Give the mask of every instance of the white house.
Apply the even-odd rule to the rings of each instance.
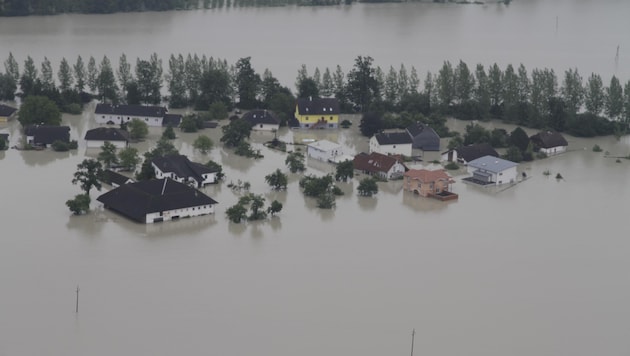
[[[498,185],[516,182],[517,178],[517,163],[496,157],[490,156],[485,156],[469,162],[467,168],[469,174],[472,174],[472,181],[484,185],[491,184]]]
[[[543,152],[549,156],[559,154],[567,151],[568,142],[560,133],[548,131],[544,131],[536,134],[530,137],[530,139],[536,148],[538,148],[540,152]]]
[[[407,168],[399,158],[399,156],[386,155],[375,152],[369,154],[362,152],[355,156],[353,160],[353,165],[354,169],[363,173],[379,177],[383,179],[394,179],[402,177]]]
[[[159,127],[163,126],[163,121],[167,111],[166,107],[156,106],[130,105],[121,105],[97,104],[95,111],[95,121],[100,124],[119,125],[122,123],[127,123],[134,119],[137,119],[145,122],[148,126]]]
[[[111,127],[101,127],[89,130],[88,130],[85,135],[86,144],[87,148],[98,148],[102,147],[105,142],[109,142],[118,148],[124,148],[128,146],[129,138],[128,132],[117,128]]]
[[[326,140],[320,140],[307,144],[307,156],[326,162],[335,162],[337,157],[343,156],[342,146],[336,143]]]
[[[375,152],[387,155],[395,155],[412,156],[412,140],[409,134],[406,131],[404,132],[376,133],[369,141],[369,153]]]
[[[253,131],[276,131],[279,129],[280,123],[278,119],[268,110],[253,110],[244,114],[242,118],[250,123]]]
[[[169,156],[157,157],[152,160],[152,165],[157,179],[169,178],[181,183],[193,184],[198,187],[202,187],[208,184],[217,183],[217,171],[202,164],[190,161],[185,155],[171,155]]]
[[[441,160],[444,161],[460,163],[466,165],[468,162],[484,156],[490,156],[499,157],[499,155],[493,147],[487,143],[481,143],[479,144],[473,144],[466,146],[461,146],[457,148],[441,153]]]
[[[141,181],[134,183],[124,184],[98,197],[97,200],[107,208],[129,218],[142,223],[152,223],[210,214],[214,213],[214,206],[218,202],[194,188],[187,185],[170,179],[165,179]]]

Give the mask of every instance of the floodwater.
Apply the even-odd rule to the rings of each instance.
[[[271,192],[262,177],[283,165],[285,156],[260,145],[273,137],[270,133],[252,133],[252,142],[266,157],[258,161],[237,157],[217,146],[207,157],[193,151],[191,144],[197,134],[180,133],[174,145],[197,162],[213,159],[224,165],[227,183],[203,189],[219,202],[216,215],[151,225],[136,224],[104,209],[95,200],[99,193],[92,191],[92,213],[79,217],[71,216],[64,203],[81,191],[70,183],[77,164],[98,152],[87,151],[81,137],[94,125],[90,106],[82,116],[63,116],[81,146],[75,152],[65,153],[8,150],[0,153],[0,170],[3,178],[0,222],[0,355],[377,355],[410,354],[411,332],[415,327],[415,355],[627,355],[630,326],[627,215],[630,210],[630,160],[609,158],[590,149],[597,143],[614,157],[630,154],[630,138],[569,139],[570,153],[519,166],[531,178],[506,190],[491,190],[463,184],[458,173],[454,189],[460,200],[443,203],[404,193],[399,182],[382,183],[376,198],[357,197],[358,180],[340,185],[345,192],[334,210],[321,210],[298,190],[298,175],[291,175],[287,192]],[[418,4],[354,5],[349,8],[283,8],[86,16],[80,15],[0,20],[0,48],[21,57],[30,54],[37,58],[126,51],[128,56],[150,53],[202,52],[230,59],[252,54],[254,63],[269,68],[290,85],[300,63],[321,67],[343,61],[348,68],[356,54],[369,53],[382,63],[425,63],[433,69],[441,60],[462,58],[470,62],[522,62],[529,67],[578,67],[582,73],[614,74],[613,58],[618,41],[626,50],[628,22],[614,20],[629,12],[628,3],[620,1],[514,1],[509,7]],[[240,197],[225,185],[239,179],[252,183],[251,191],[282,202],[285,210],[267,222],[229,224],[223,212]],[[352,154],[367,149],[367,140],[357,135],[358,117],[350,130],[309,133],[281,130],[278,137],[287,141],[324,137],[342,143]],[[330,25],[297,31],[292,29],[317,17],[330,18]],[[265,48],[239,31],[252,21],[251,31],[270,39]],[[323,174],[333,170],[329,165],[308,161],[306,174]],[[13,121],[0,129],[11,134],[12,146],[20,141],[19,125]],[[480,34],[497,36],[484,42],[483,50],[469,41],[477,28]],[[162,129],[151,129],[148,140],[135,146],[145,152],[160,135]],[[309,51],[335,44],[335,54],[303,55],[297,48]],[[628,77],[627,57],[621,55],[617,72],[624,82]],[[322,43],[333,33],[348,35],[348,42]],[[202,131],[218,142],[220,129]],[[80,287],[79,313],[75,315],[76,287]],[[448,121],[453,129],[463,130],[465,122]],[[559,16],[558,36],[554,37],[555,15]],[[493,127],[514,128],[491,122]],[[437,156],[426,154],[426,162]]]

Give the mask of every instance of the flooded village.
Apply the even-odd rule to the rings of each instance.
[[[82,191],[71,181],[79,163],[99,155],[101,142],[85,140],[89,130],[119,127],[97,122],[95,100],[79,114],[63,114],[61,124],[78,147],[68,151],[8,149],[0,152],[0,171],[3,175],[0,246],[0,355],[78,355],[145,354],[374,355],[409,354],[412,330],[415,334],[414,354],[446,355],[623,354],[627,352],[629,242],[625,233],[630,201],[630,135],[579,138],[563,133],[567,149],[512,166],[496,158],[469,164],[494,152],[480,146],[474,149],[480,156],[448,148],[450,138],[440,137],[438,150],[413,148],[408,160],[390,162],[392,178],[378,182],[378,193],[370,198],[356,193],[361,179],[392,155],[377,151],[392,137],[367,137],[360,134],[361,114],[341,114],[339,121],[349,120],[349,128],[295,129],[287,127],[252,132],[248,141],[263,158],[240,157],[219,142],[229,118],[193,134],[175,128],[174,148],[192,162],[204,164],[210,160],[221,164],[225,177],[218,184],[201,182],[196,189],[217,203],[205,200],[200,216],[143,224],[106,208],[97,198],[114,190],[113,184],[91,190],[90,213],[74,216],[64,203]],[[421,72],[439,68],[444,60],[466,59],[470,63],[524,63],[529,68],[553,67],[559,73],[576,66],[585,77],[593,72],[628,80],[626,5],[611,1],[594,4],[565,0],[554,2],[514,0],[508,7],[424,3],[356,4],[350,8],[278,8],[101,15],[73,15],[0,19],[0,47],[22,60],[29,55],[54,61],[80,54],[128,53],[129,58],[146,57],[148,53],[209,52],[230,60],[251,55],[259,73],[268,66],[284,85],[291,87],[300,65],[350,68],[357,54],[370,53],[384,68],[413,62]],[[316,199],[305,196],[299,182],[303,176],[335,174],[335,164],[328,162],[331,154],[335,160],[349,158],[360,164],[352,180],[334,183],[345,194],[335,197],[335,209],[318,209]],[[282,211],[264,220],[231,223],[225,212],[245,194],[228,185],[249,182],[249,191],[282,204]],[[287,143],[287,151],[301,150],[305,157],[305,172],[292,174],[285,163],[287,153],[265,145],[274,138]],[[286,33],[286,21],[295,26],[314,19],[329,21],[307,45],[300,30]],[[14,116],[0,125],[11,146],[19,146],[27,137]],[[166,128],[150,125],[146,139],[128,144],[142,153],[152,150]],[[278,169],[287,174],[287,189],[272,190],[264,177]],[[237,23],[249,23],[261,32],[255,37],[220,31]],[[511,132],[518,126],[496,121],[476,121],[483,127]],[[207,135],[216,145],[205,154],[193,146],[198,136]],[[448,117],[445,126],[462,134],[471,122]],[[593,18],[609,19],[589,32],[583,25]],[[429,197],[447,191],[458,198],[444,201]],[[320,38],[337,38],[341,32],[348,36],[339,45]],[[442,171],[450,160],[461,162],[458,169]],[[284,40],[300,48],[286,55]],[[168,114],[187,115],[188,109],[168,109]],[[326,55],[321,48],[335,45],[335,56]],[[426,35],[440,27],[443,39]],[[542,131],[522,127],[529,138]],[[622,45],[618,63],[614,61],[615,47]],[[593,41],[594,48],[584,48],[585,38]],[[258,48],[262,37],[268,38],[265,48]],[[505,170],[485,169],[500,163]],[[507,149],[495,149],[500,157]]]

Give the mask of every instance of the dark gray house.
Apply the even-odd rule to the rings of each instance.
[[[70,127],[66,126],[38,125],[33,125],[25,127],[25,134],[27,139],[27,143],[36,146],[45,147],[52,144],[53,142],[58,141],[69,143],[70,141]]]
[[[433,129],[426,125],[420,122],[416,122],[408,127],[406,129],[410,136],[412,140],[412,147],[415,148],[421,149],[425,151],[440,151],[440,137]]]

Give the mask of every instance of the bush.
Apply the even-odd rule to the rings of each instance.
[[[349,128],[352,124],[349,120],[343,120],[340,124],[341,127],[345,129]]]
[[[63,141],[57,140],[51,144],[52,149],[57,152],[65,152],[70,150],[70,144]]]
[[[89,207],[91,200],[89,194],[80,194],[75,196],[75,198],[70,200],[66,201],[66,204],[70,210],[74,215],[80,215],[89,211]]]
[[[449,163],[445,165],[445,168],[449,170],[456,170],[460,168],[458,164],[454,162],[449,162]]]
[[[548,156],[545,152],[541,151],[540,151],[536,153],[536,158],[539,159],[543,159],[548,157]]]
[[[63,109],[64,112],[75,115],[78,115],[82,113],[82,108],[80,104],[76,103],[73,103],[66,105]]]
[[[601,152],[603,151],[601,147],[599,145],[595,144],[592,149],[593,152]]]

